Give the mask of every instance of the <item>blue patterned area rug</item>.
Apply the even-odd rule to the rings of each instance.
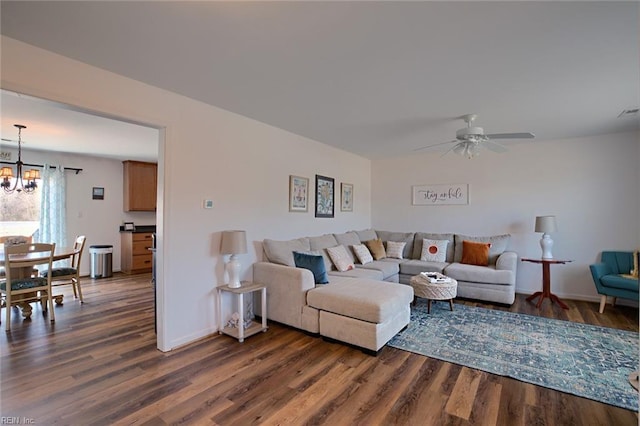
[[[568,393],[638,412],[638,394],[628,381],[628,376],[638,368],[639,358],[638,333],[609,328],[455,304],[453,313],[446,302],[432,304],[431,314],[427,314],[426,301],[419,298],[416,306],[412,307],[411,322],[407,329],[395,336],[388,344],[393,347],[449,362]]]

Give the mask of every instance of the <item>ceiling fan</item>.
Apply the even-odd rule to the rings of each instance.
[[[471,127],[477,116],[476,114],[468,114],[461,117],[468,127],[457,130],[455,140],[428,146],[416,149],[416,151],[433,147],[455,143],[453,146],[442,155],[443,156],[452,151],[457,154],[464,156],[470,159],[480,155],[480,147],[483,147],[491,151],[499,153],[506,152],[508,148],[498,143],[493,141],[493,139],[530,139],[536,136],[531,133],[507,133],[485,134],[483,128],[479,127]]]

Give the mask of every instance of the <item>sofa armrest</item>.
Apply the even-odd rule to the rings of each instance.
[[[501,254],[498,258],[496,262],[496,270],[507,270],[512,271],[515,275],[517,268],[517,260],[518,258],[517,253],[513,252],[506,251]]]
[[[313,275],[310,270],[265,262],[253,263],[253,282],[265,285],[267,289],[267,318],[279,322],[298,328],[302,328],[301,320],[303,308],[306,304],[306,292],[316,287]]]

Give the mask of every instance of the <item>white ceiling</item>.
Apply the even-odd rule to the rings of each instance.
[[[38,99],[8,91],[2,89],[0,96],[2,118],[1,123],[2,147],[17,148],[18,133],[13,124],[22,124],[28,127],[22,130],[22,149],[45,150],[81,154],[119,159],[127,159],[145,161],[157,161],[159,134],[158,130],[147,127],[74,110],[64,105]]]
[[[638,130],[639,118],[616,118],[622,110],[640,105],[639,31],[640,2],[370,2],[211,2],[1,2],[1,34],[255,119],[370,158],[410,154],[417,148],[452,140],[463,123],[455,118],[468,113],[480,114],[476,123],[489,133],[534,132],[537,139],[525,143]],[[3,104],[2,135],[6,137],[5,113],[11,106]],[[121,153],[137,143],[126,143],[113,149]],[[60,130],[59,117],[49,127]],[[86,136],[78,146],[86,149]],[[34,145],[41,138],[33,133]]]

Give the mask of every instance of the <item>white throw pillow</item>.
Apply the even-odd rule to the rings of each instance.
[[[403,252],[406,242],[401,242],[387,241],[387,245],[386,252],[388,258],[392,258],[403,259]]]
[[[420,260],[422,261],[439,262],[445,262],[446,259],[448,240],[439,240],[423,239],[423,242]]]
[[[357,257],[361,264],[365,264],[373,262],[373,258],[368,248],[363,244],[357,244],[359,245],[354,245],[352,246],[355,253]]]
[[[342,272],[350,270],[354,268],[351,258],[342,244],[338,246],[329,248],[326,249],[332,261],[336,267],[338,271]]]

